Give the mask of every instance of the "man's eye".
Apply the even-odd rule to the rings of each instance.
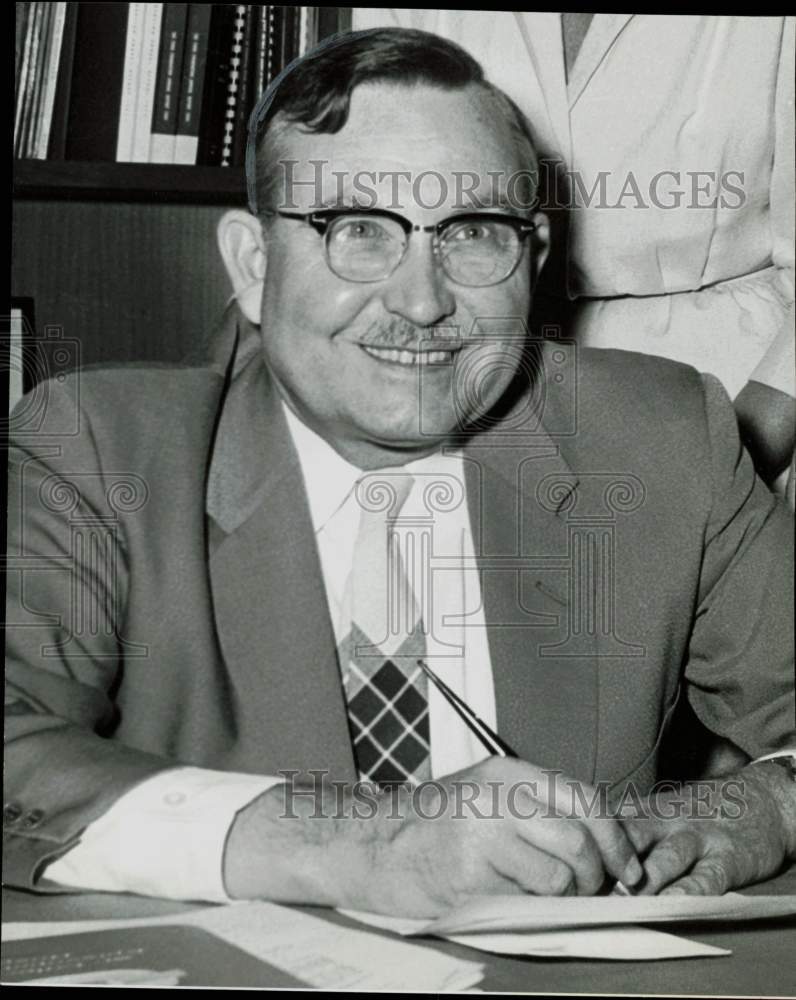
[[[340,240],[377,242],[388,238],[388,234],[380,224],[372,220],[362,219],[352,219],[339,222],[335,229],[335,238]]]
[[[475,243],[494,240],[495,236],[494,227],[488,224],[476,223],[468,223],[458,225],[453,227],[445,233],[445,239],[448,242],[467,243]]]

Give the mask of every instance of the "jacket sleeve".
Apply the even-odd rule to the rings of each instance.
[[[712,501],[706,525],[698,601],[686,665],[689,697],[696,714],[710,730],[730,740],[753,758],[795,743],[793,601],[793,518],[784,501],[770,493],[756,476],[750,458],[740,444],[734,412],[725,391],[715,378],[705,375],[705,401],[710,450]]]
[[[120,521],[109,515],[109,502],[133,503],[136,490],[146,487],[131,473],[104,473],[87,416],[79,408],[78,376],[71,377],[67,388],[44,382],[37,389],[44,417],[38,420],[32,394],[22,399],[11,419],[12,437],[8,460],[8,549],[7,569],[4,836],[4,883],[33,889],[44,865],[73,847],[83,829],[133,786],[175,763],[106,739],[116,721],[114,693],[121,680],[122,659],[119,633],[124,614],[128,565]]]

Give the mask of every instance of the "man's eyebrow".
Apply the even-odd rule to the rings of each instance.
[[[313,210],[342,210],[359,211],[378,210],[379,206],[377,206],[359,201],[355,195],[354,196],[332,196],[313,203]]]
[[[523,216],[533,210],[534,206],[526,204],[520,205],[516,204],[503,194],[496,196],[491,195],[479,196],[477,192],[467,192],[468,197],[453,207],[452,214],[463,214],[475,212],[500,210],[515,216]]]

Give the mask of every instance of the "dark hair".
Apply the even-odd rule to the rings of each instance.
[[[504,105],[508,121],[517,137],[533,149],[533,141],[527,121],[512,100],[486,80],[481,65],[460,46],[432,33],[414,29],[382,28],[342,34],[328,39],[282,71],[263,95],[251,116],[246,154],[246,169],[249,206],[254,215],[258,213],[257,189],[268,190],[270,167],[267,157],[262,155],[265,140],[277,117],[280,125],[300,125],[309,133],[335,133],[344,127],[348,118],[352,91],[364,82],[389,82],[406,85],[424,84],[445,89],[459,89],[472,85],[480,86],[492,93]]]

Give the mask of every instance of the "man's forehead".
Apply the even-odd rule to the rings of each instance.
[[[449,90],[420,84],[411,86],[371,82],[353,89],[347,122],[337,133],[310,133],[298,126],[286,126],[279,139],[278,194],[304,211],[344,203],[401,210],[411,208],[452,208],[462,190],[488,207],[509,199],[512,176],[533,166],[522,162],[518,143],[507,118],[496,111],[497,103],[492,94],[478,86]],[[523,206],[514,204],[514,212]]]

